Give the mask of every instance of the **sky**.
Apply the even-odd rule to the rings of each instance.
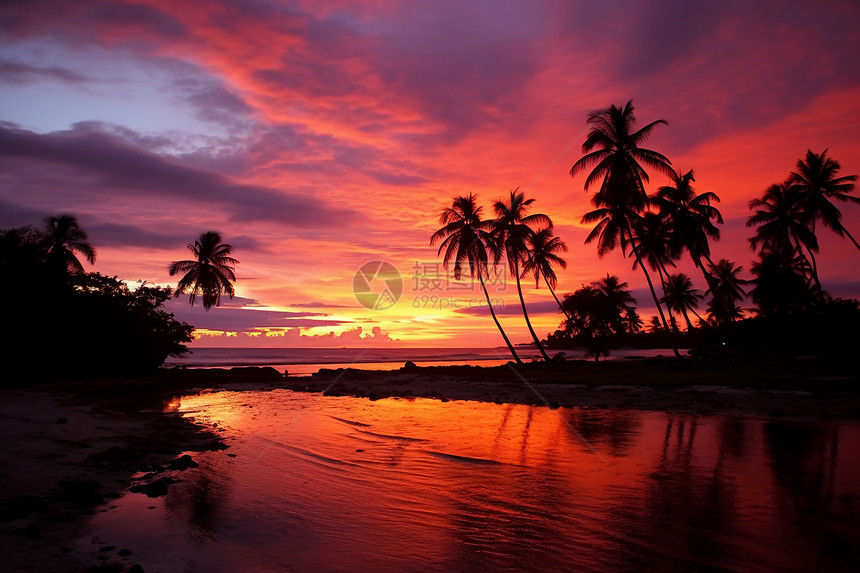
[[[534,198],[533,211],[547,214],[569,249],[557,285],[563,295],[612,273],[629,282],[646,322],[654,310],[642,273],[617,251],[599,258],[580,217],[592,208],[583,175],[569,176],[570,167],[582,154],[588,112],[632,100],[640,125],[665,118],[645,145],[666,155],[677,170],[695,170],[695,190],[716,192],[725,222],[711,255],[742,264],[746,278],[755,255],[748,247],[747,203],[786,178],[809,148],[840,161],[843,174],[860,174],[860,5],[855,0],[799,1],[480,1],[398,2],[153,1],[133,2],[8,0],[0,5],[0,229],[41,223],[46,214],[75,214],[98,253],[92,270],[131,281],[175,286],[168,263],[190,257],[185,247],[204,231],[217,230],[238,260],[235,298],[208,312],[180,297],[169,304],[176,317],[198,326],[196,346],[498,346],[504,344],[487,313],[483,292],[474,280],[454,281],[429,243],[442,209],[457,195],[475,193],[489,218],[493,202],[517,188]],[[860,252],[834,233],[820,232],[819,271],[823,287],[835,296],[860,297]],[[502,323],[515,343],[529,341],[512,278],[501,272],[488,287]],[[536,331],[542,336],[558,327],[561,317],[545,286],[526,278],[523,290]],[[860,236],[860,206],[841,205],[846,228]],[[398,301],[354,296],[400,285]],[[677,264],[704,291],[704,280],[687,260]],[[648,192],[668,183],[664,175],[652,174]]]

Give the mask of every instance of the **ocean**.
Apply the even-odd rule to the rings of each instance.
[[[305,376],[315,373],[321,368],[353,368],[371,370],[389,370],[398,369],[410,360],[419,366],[456,365],[468,364],[483,366],[503,365],[512,359],[507,348],[436,348],[366,347],[362,348],[192,348],[191,352],[178,358],[167,358],[166,366],[182,366],[190,368],[226,368],[244,366],[269,366],[293,376]],[[622,349],[613,351],[608,360],[617,360],[645,356],[672,356],[672,349]],[[535,348],[521,347],[516,350],[523,360],[537,359],[539,355]],[[585,353],[581,350],[564,350],[567,359],[585,359]],[[548,351],[552,356],[560,351]]]

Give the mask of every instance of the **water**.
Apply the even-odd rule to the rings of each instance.
[[[470,364],[484,366],[494,366],[506,364],[511,358],[507,348],[281,348],[194,348],[189,353],[177,358],[169,357],[165,364],[169,366],[182,366],[194,368],[216,368],[242,366],[271,366],[282,372],[288,371],[290,375],[308,375],[316,372],[321,368],[354,368],[372,370],[388,370],[400,368],[407,361],[411,360],[419,366],[431,366],[451,364]],[[639,356],[672,356],[672,349],[622,349],[612,351],[610,360]],[[516,350],[521,358],[527,361],[540,356],[536,350],[526,347]],[[565,356],[570,359],[585,358],[585,351],[565,350]],[[559,351],[549,351],[553,355]]]
[[[140,563],[146,571],[228,572],[327,571],[661,570],[808,571],[859,570],[860,553],[860,425],[574,408],[554,410],[534,406],[404,399],[369,400],[278,391],[266,392],[222,392],[183,397],[171,407],[223,432],[230,449],[194,455],[201,467],[181,473],[166,497],[153,500],[139,494],[127,494],[92,521],[92,535],[109,544],[132,549],[129,563]]]

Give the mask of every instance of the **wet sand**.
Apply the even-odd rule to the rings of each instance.
[[[834,363],[803,357],[795,359],[781,359],[711,364],[660,358],[599,363],[576,361],[552,366],[536,363],[485,368],[464,366],[425,367],[407,367],[399,370],[371,372],[351,369],[323,370],[313,376],[288,382],[285,387],[299,391],[324,392],[331,395],[348,395],[377,399],[389,397],[425,397],[446,400],[475,400],[488,402],[530,404],[551,407],[585,407],[635,409],[704,414],[719,413],[810,420],[860,420],[860,369],[852,363]]]

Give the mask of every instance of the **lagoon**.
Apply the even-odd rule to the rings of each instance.
[[[860,557],[860,423],[794,421],[595,408],[549,408],[525,405],[420,399],[365,399],[276,390],[190,394],[173,400],[166,410],[218,429],[230,448],[193,455],[200,466],[173,475],[178,480],[161,499],[127,492],[106,511],[94,517],[76,549],[94,554],[101,543],[133,549],[130,560],[148,571],[377,571],[560,570],[601,571],[622,569],[827,571],[859,569]]]

